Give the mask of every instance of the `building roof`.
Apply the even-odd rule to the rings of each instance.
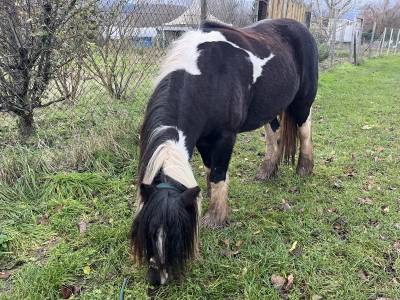
[[[132,6],[129,13],[131,13],[133,18],[133,22],[132,24],[136,27],[157,27],[169,22],[173,20],[182,14],[186,9],[186,7],[178,5],[168,4],[142,4]]]
[[[196,27],[200,24],[201,20],[201,7],[200,0],[193,0],[192,4],[191,5],[185,12],[175,19],[163,25],[166,29],[169,27],[177,27],[181,28]],[[212,15],[211,15],[208,10],[207,16],[207,20],[219,22],[222,22]]]

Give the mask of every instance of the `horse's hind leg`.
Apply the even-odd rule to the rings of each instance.
[[[227,224],[227,222],[230,210],[229,206],[227,202],[228,196],[228,177],[227,172],[231,156],[236,138],[236,134],[230,133],[223,134],[213,145],[213,148],[211,156],[211,163],[210,182],[211,190],[210,205],[208,210],[204,216],[202,222],[204,226],[211,228],[216,228],[221,227]]]
[[[306,121],[302,123],[298,123],[298,130],[300,142],[300,151],[298,163],[297,168],[297,172],[300,176],[304,176],[309,175],[312,173],[314,165],[313,156],[313,150],[311,126],[311,108],[310,110]]]
[[[264,159],[260,168],[256,176],[257,180],[266,180],[271,178],[276,175],[280,158],[280,152],[278,143],[279,129],[279,123],[276,117],[271,123],[265,125],[266,150]]]

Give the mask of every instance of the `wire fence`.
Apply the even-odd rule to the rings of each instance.
[[[387,27],[378,28],[376,22],[365,26],[363,18],[358,18],[355,20],[351,20],[336,18],[313,18],[310,28],[317,41],[319,47],[320,61],[320,69],[328,69],[339,63],[349,62],[356,65],[361,64],[364,59],[375,57],[383,55],[396,54],[400,51],[400,28],[385,28]]]
[[[287,17],[303,22],[309,27],[318,42],[322,67],[330,67],[338,62],[351,61],[358,63],[364,57],[396,53],[399,47],[399,29],[375,28],[373,32],[363,32],[363,25],[361,20],[352,21],[336,19],[311,19],[309,8],[302,2],[291,0],[187,0],[165,1],[145,0],[137,1],[127,0],[75,1],[79,4],[72,11],[68,1],[62,1],[56,6],[47,0],[33,0],[17,1],[5,0],[5,4],[0,9],[0,150],[23,144],[42,149],[52,149],[65,150],[89,141],[93,144],[109,136],[105,143],[112,143],[114,135],[122,131],[133,130],[132,123],[139,118],[152,89],[152,82],[162,58],[171,42],[187,31],[197,28],[202,20],[210,20],[238,26],[246,26],[259,19]],[[81,157],[78,152],[73,157]]]

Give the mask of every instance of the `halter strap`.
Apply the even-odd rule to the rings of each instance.
[[[158,184],[157,183],[156,188],[161,189],[167,189],[174,190],[178,192],[183,192],[175,186],[169,183],[163,182]]]

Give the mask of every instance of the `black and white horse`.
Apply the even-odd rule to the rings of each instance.
[[[266,153],[257,177],[264,180],[275,174],[281,158],[294,160],[298,138],[300,147],[297,171],[301,176],[311,174],[313,167],[311,128],[311,106],[316,96],[318,76],[318,55],[315,41],[305,26],[293,20],[283,19],[261,21],[249,27],[239,29],[216,23],[205,22],[199,30],[186,33],[173,44],[163,64],[147,109],[141,132],[139,178],[138,211],[132,226],[132,247],[136,260],[149,266],[148,280],[153,284],[164,284],[172,277],[182,273],[187,262],[198,255],[198,242],[200,207],[200,190],[191,169],[190,162],[194,149],[198,149],[206,168],[210,195],[210,206],[202,220],[204,226],[214,228],[225,225],[229,216],[227,172],[237,133],[254,130],[264,125],[266,132]]]

